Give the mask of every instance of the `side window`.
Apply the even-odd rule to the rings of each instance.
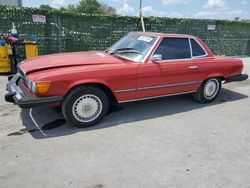
[[[180,59],[184,59],[191,58],[191,56],[189,42],[188,38],[171,38],[165,37],[167,38],[163,38],[161,42],[157,48],[154,54],[161,54],[162,56],[162,60],[167,60]]]
[[[205,52],[199,44],[193,39],[191,39],[192,52],[192,56],[195,56],[193,57],[197,56],[201,56],[207,54]]]

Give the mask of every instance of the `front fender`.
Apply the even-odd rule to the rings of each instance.
[[[112,90],[110,87],[105,81],[97,79],[85,79],[81,80],[78,80],[73,82],[69,85],[68,85],[66,93],[68,93],[71,89],[80,85],[87,84],[98,84],[103,85]]]

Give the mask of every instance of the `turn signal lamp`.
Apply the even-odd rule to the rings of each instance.
[[[40,95],[45,95],[48,91],[51,85],[51,82],[36,82],[36,92]]]

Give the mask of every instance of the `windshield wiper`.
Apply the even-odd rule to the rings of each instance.
[[[142,53],[133,48],[119,48],[110,53],[113,54],[117,52],[120,53],[135,53],[142,54]]]

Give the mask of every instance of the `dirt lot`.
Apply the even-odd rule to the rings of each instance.
[[[97,126],[86,129],[76,129],[65,123],[61,113],[47,107],[22,110],[14,105],[4,102],[5,85],[7,81],[7,76],[0,76],[0,187],[71,187],[94,188],[117,187],[121,188],[140,187],[229,187],[250,187],[250,80],[240,83],[232,83],[224,86],[221,93],[216,102],[207,105],[195,103],[189,95],[177,96],[138,102],[123,105],[123,109],[111,113]],[[245,68],[244,72],[250,73],[250,58],[244,60]],[[43,130],[38,130],[38,127],[43,127]]]

